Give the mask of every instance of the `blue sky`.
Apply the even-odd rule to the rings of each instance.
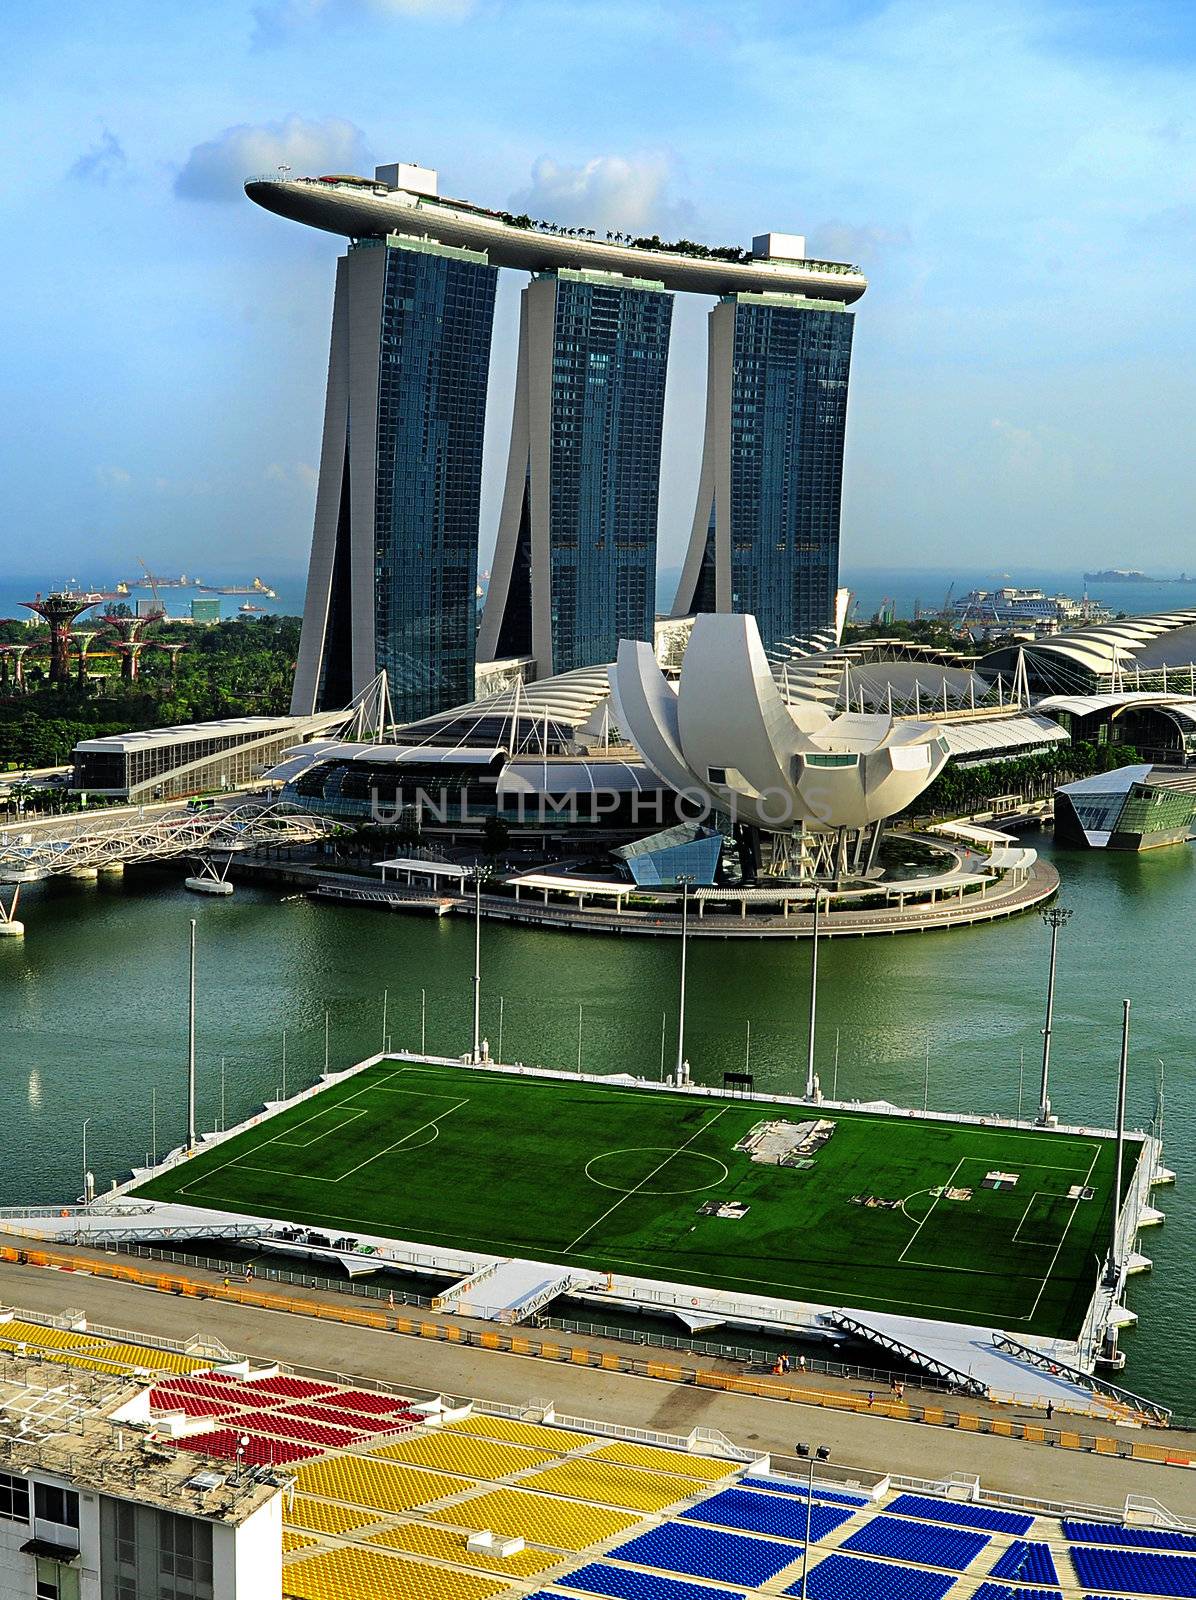
[[[4,320],[1,571],[88,579],[128,570],[142,554],[160,571],[184,565],[208,574],[301,567],[310,532],[336,240],[262,213],[242,197],[241,179],[282,162],[316,173],[408,158],[439,168],[443,191],[556,219],[745,243],[765,228],[807,233],[813,251],[859,262],[872,282],[858,310],[843,527],[845,564],[975,566],[999,549],[1001,569],[1124,562],[1156,570],[1196,565],[1192,507],[1196,496],[1196,9],[1184,3],[1074,5],[960,0],[639,0],[200,0],[188,6],[155,0],[8,0],[0,131],[7,153],[0,196]],[[675,317],[661,514],[661,562],[679,561],[692,513],[704,385],[704,303],[681,297]],[[491,385],[482,548],[492,543],[509,416],[518,276],[503,274]]]

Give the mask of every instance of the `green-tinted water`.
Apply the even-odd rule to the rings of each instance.
[[[467,924],[324,906],[241,888],[227,901],[191,896],[165,875],[132,879],[123,886],[48,884],[24,895],[25,941],[0,941],[0,1205],[58,1200],[81,1189],[81,1122],[88,1116],[88,1160],[102,1186],[145,1157],[151,1143],[151,1089],[156,1086],[159,1153],[180,1141],[184,1123],[187,918],[199,923],[199,1098],[201,1127],[219,1117],[222,1053],[229,1123],[245,1115],[280,1085],[284,1026],[290,1088],[311,1081],[324,1065],[324,1007],[329,1007],[332,1066],[346,1066],[381,1045],[384,988],[389,989],[388,1028],[394,1048],[420,1043],[420,989],[427,991],[427,1048],[452,1055],[468,1048],[472,928]],[[1129,1122],[1143,1126],[1153,1113],[1157,1062],[1166,1062],[1168,1162],[1181,1176],[1177,1189],[1160,1191],[1168,1225],[1144,1236],[1155,1274],[1133,1281],[1128,1297],[1142,1324],[1125,1338],[1128,1383],[1189,1413],[1196,1412],[1196,1377],[1181,1360],[1196,1283],[1196,1198],[1186,1180],[1196,1114],[1189,973],[1196,953],[1196,881],[1188,849],[1146,855],[1056,854],[1074,919],[1061,937],[1052,1078],[1055,1107],[1063,1120],[1113,1122],[1121,996],[1134,999]],[[1025,1053],[1025,1106],[1036,1103],[1048,935],[1036,916],[974,931],[827,943],[821,949],[819,1068],[829,1094],[839,1033],[838,1095],[922,1104],[928,1038],[930,1107],[1010,1114],[1018,1107],[1019,1054]],[[578,1003],[585,1070],[659,1072],[663,1011],[668,1062],[675,1056],[676,943],[588,937],[496,927],[483,929],[483,1029],[497,1053],[501,995],[504,1056],[567,1068],[578,1063]],[[700,1082],[743,1067],[750,1019],[750,1064],[759,1089],[800,1093],[804,1080],[809,948],[802,944],[695,942],[691,945],[688,1053]]]

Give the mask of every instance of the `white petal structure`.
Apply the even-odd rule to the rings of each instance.
[[[801,822],[819,830],[862,829],[903,809],[933,780],[948,759],[948,743],[937,723],[854,713],[832,716],[824,707],[808,702],[787,704],[771,672],[753,616],[705,613],[696,618],[676,690],[659,669],[650,644],[623,641],[610,674],[612,701],[618,724],[658,776],[674,788],[768,832],[785,832]]]

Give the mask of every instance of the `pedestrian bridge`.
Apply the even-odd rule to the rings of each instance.
[[[122,870],[125,866],[182,857],[223,856],[264,847],[285,848],[311,844],[331,835],[336,825],[282,802],[257,799],[218,804],[201,810],[183,803],[171,806],[57,818],[20,824],[0,830],[0,885],[14,885],[9,906],[0,901],[0,932],[22,932],[14,917],[21,885],[54,877],[91,877],[100,872]]]

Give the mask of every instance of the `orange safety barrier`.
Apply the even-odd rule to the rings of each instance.
[[[609,1370],[636,1373],[658,1380],[713,1388],[727,1392],[940,1425],[953,1425],[964,1431],[988,1432],[1038,1443],[1045,1442],[1048,1430],[1041,1425],[980,1416],[970,1412],[949,1413],[940,1406],[913,1407],[909,1404],[805,1387],[797,1388],[760,1379],[603,1352],[592,1352],[586,1347],[534,1342],[525,1336],[488,1331],[475,1334],[455,1323],[440,1323],[350,1306],[340,1306],[138,1269],[132,1265],[1,1246],[0,1262],[21,1263],[136,1283],[160,1292],[229,1302],[423,1338],[475,1344],[485,1348]],[[1189,1469],[1196,1463],[1190,1455],[1163,1446],[1099,1436],[1085,1440],[1078,1432],[1067,1430],[1053,1436],[1058,1447],[1131,1457]]]

